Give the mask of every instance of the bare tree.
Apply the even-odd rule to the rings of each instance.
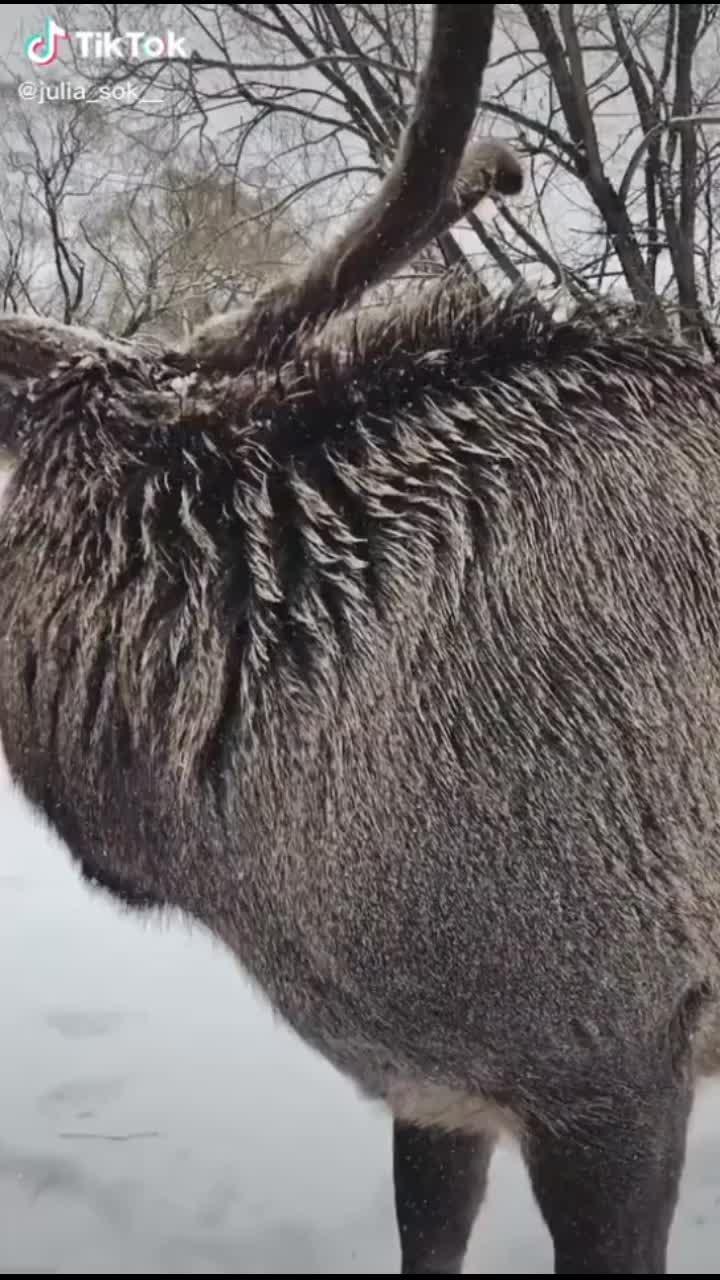
[[[20,297],[34,309],[48,309],[68,323],[87,314],[87,266],[76,237],[77,208],[97,197],[111,173],[109,168],[104,147],[104,122],[98,114],[71,103],[56,111],[39,112],[18,106],[7,113],[0,148],[0,157],[8,177],[0,223],[4,245],[3,273],[9,284],[2,302],[15,308]]]
[[[494,64],[489,68],[482,110],[492,132],[511,140],[529,159],[527,202],[511,209],[500,198],[493,218],[471,214],[460,231],[443,233],[438,245],[443,261],[479,265],[489,275],[572,297],[618,293],[653,311],[659,324],[677,323],[693,343],[714,350],[720,263],[712,198],[720,159],[720,24],[717,5],[520,4],[500,6]],[[186,139],[191,132],[231,171],[241,167],[308,208],[319,191],[329,221],[347,214],[385,174],[411,101],[417,65],[427,38],[427,5],[319,4],[202,4],[122,7],[151,29],[172,21],[194,51],[193,59],[104,67],[101,75],[152,85],[166,105],[153,108],[172,136]],[[105,24],[117,30],[118,6],[94,5]],[[65,6],[69,21],[76,6]]]
[[[48,103],[44,111],[20,105],[7,94],[9,105],[0,153],[8,177],[0,217],[0,280],[2,309],[28,309],[69,322],[92,323],[103,331],[128,337],[139,331],[161,331],[165,338],[177,338],[211,313],[222,312],[253,291],[260,280],[286,263],[299,237],[284,209],[274,210],[271,194],[259,195],[205,162],[196,148],[181,149],[169,164],[148,148],[136,148],[131,162],[106,110],[87,100]]]
[[[253,295],[259,284],[287,264],[300,240],[287,217],[268,217],[256,195],[202,167],[197,156],[190,156],[185,163],[159,169],[147,184],[122,192],[95,215],[89,214],[80,219],[83,237],[91,251],[107,268],[107,281],[95,317],[105,331],[129,338],[139,330],[159,332],[167,340],[180,338],[211,314],[221,314]]]
[[[523,4],[513,22],[506,19],[505,32],[514,53],[515,77],[493,106],[497,115],[515,122],[519,137],[534,154],[533,190],[540,196],[538,249],[510,215],[505,217],[503,242],[517,253],[523,246],[556,277],[600,293],[615,286],[661,318],[674,308],[684,334],[698,346],[705,340],[714,350],[711,317],[707,309],[720,261],[702,254],[712,230],[703,213],[703,192],[707,192],[720,155],[720,131],[702,127],[705,117],[719,125],[720,89],[716,57],[720,33],[715,5],[561,5]],[[561,228],[554,245],[547,231],[551,207]]]

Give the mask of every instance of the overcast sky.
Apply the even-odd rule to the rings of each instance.
[[[36,4],[8,4],[0,7],[0,55],[6,63],[10,63],[16,68],[21,65],[23,58],[22,50],[24,38],[42,29],[43,21],[46,14],[51,14],[52,10]]]

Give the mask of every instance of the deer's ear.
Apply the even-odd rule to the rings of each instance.
[[[127,346],[107,340],[94,331],[33,315],[11,314],[0,317],[0,454],[11,457],[17,454],[25,409],[33,381],[45,378],[63,362],[83,355],[97,353],[127,353]]]
[[[53,366],[83,349],[84,330],[76,330],[43,317],[31,315],[8,315],[0,319],[0,377],[6,380],[6,386],[19,385],[25,379],[44,376]]]
[[[83,331],[76,331],[53,321],[32,315],[11,315],[0,318],[0,466],[7,466],[18,454],[25,406],[33,379],[45,377],[59,362],[83,349]]]

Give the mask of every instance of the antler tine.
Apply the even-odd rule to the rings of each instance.
[[[492,38],[495,4],[435,4],[430,52],[418,84],[413,115],[404,134],[393,167],[376,195],[331,247],[319,253],[299,277],[274,283],[241,315],[226,316],[201,328],[190,341],[189,354],[206,365],[239,373],[259,356],[279,352],[304,325],[354,303],[370,286],[386,279],[425,245],[469,211],[493,189],[512,195],[522,189],[522,170],[516,155],[507,147],[490,139],[470,145],[462,159],[478,106]]]
[[[429,226],[434,228],[441,206],[452,191],[478,106],[482,81],[490,50],[495,8],[493,4],[439,4],[435,6],[430,53],[418,85],[413,115],[402,139],[393,167],[377,194],[336,244],[327,262],[320,259],[315,269],[318,285],[327,284],[337,302],[348,300],[408,259],[408,246],[425,242]]]

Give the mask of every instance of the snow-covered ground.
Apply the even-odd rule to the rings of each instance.
[[[126,914],[81,884],[62,849],[35,820],[10,786],[0,761],[0,1273],[139,1273],[392,1274],[397,1268],[387,1119],[358,1098],[352,1088],[275,1022],[226,953],[181,923],[159,927]],[[490,1194],[473,1239],[467,1272],[522,1274],[551,1272],[551,1249],[515,1152],[499,1151],[493,1166]],[[720,1090],[707,1092],[696,1108],[682,1198],[674,1232],[671,1271],[716,1275],[720,1258]]]

